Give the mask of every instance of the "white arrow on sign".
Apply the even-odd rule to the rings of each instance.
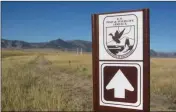
[[[128,80],[124,75],[120,69],[119,69],[112,79],[111,80],[106,87],[107,90],[112,89],[114,89],[114,97],[117,98],[125,98],[125,89],[130,91],[134,91],[134,89],[130,82]]]

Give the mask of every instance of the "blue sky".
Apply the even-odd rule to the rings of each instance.
[[[71,40],[78,39],[91,41],[92,37],[91,30],[91,14],[95,13],[110,12],[114,12],[124,10],[131,10],[145,8],[150,8],[150,38],[151,48],[160,51],[176,51],[176,2],[2,2],[2,37],[6,39],[15,40],[22,40],[30,42],[43,42],[51,40],[60,38],[66,40]]]

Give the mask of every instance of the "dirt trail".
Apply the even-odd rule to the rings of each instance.
[[[46,65],[47,67],[47,65],[51,65],[52,63],[52,62],[46,59],[45,59],[44,55],[39,55],[36,60],[36,64],[38,68],[39,67],[41,70],[42,68],[42,67]]]
[[[92,109],[92,84],[91,80],[83,76],[78,76],[77,74],[73,73],[68,74],[68,73],[63,72],[63,70],[61,70],[56,66],[52,65],[52,62],[46,59],[44,55],[38,55],[35,59],[30,62],[32,64],[33,70],[34,71],[38,74],[42,75],[42,81],[48,84],[48,85],[52,85],[52,88],[54,91],[58,91],[58,95],[62,96],[61,97],[60,102],[60,110],[69,111],[91,111]]]

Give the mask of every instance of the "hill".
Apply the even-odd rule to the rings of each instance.
[[[173,57],[175,58],[176,56],[176,52],[158,52],[152,49],[150,51],[150,55],[153,57],[162,57],[166,58],[166,57],[170,58]]]
[[[33,43],[17,40],[13,40],[1,39],[1,47],[4,48],[26,49],[35,48],[50,48],[63,50],[74,51],[78,48],[83,48],[81,49],[85,52],[91,52],[92,50],[92,43],[91,41],[79,40],[71,40],[67,41],[60,39],[52,40],[48,42],[43,42]],[[150,55],[153,57],[176,57],[176,52],[158,52],[152,49],[150,51]]]
[[[78,48],[82,48],[82,50],[87,52],[91,52],[92,47],[90,46],[92,46],[92,42],[81,40],[75,40],[65,41],[61,39],[52,40],[48,42],[47,42],[31,43],[23,41],[17,40],[13,40],[1,39],[1,47],[4,48],[15,48],[22,49],[37,48],[51,48],[65,50],[76,50]]]

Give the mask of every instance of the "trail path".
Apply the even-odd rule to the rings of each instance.
[[[13,77],[15,78],[12,78],[15,85],[17,89],[19,88],[20,93],[14,92],[12,93],[16,94],[20,94],[11,99],[12,102],[14,99],[19,99],[23,102],[18,102],[16,101],[11,103],[14,103],[13,104],[11,108],[17,108],[13,110],[34,110],[38,111],[41,110],[48,111],[46,110],[55,111],[91,111],[92,109],[92,85],[91,80],[83,76],[78,76],[77,74],[73,73],[68,74],[56,66],[43,55],[38,55],[34,57],[36,58],[31,58],[30,60],[25,62],[25,63],[17,65],[16,67],[11,70],[15,71],[16,68],[16,72],[13,72]],[[23,94],[24,98],[19,96]],[[19,80],[16,79],[21,79],[19,83]],[[20,72],[19,74],[19,70],[21,70]],[[18,107],[16,104],[18,103]],[[18,83],[20,84],[15,84]]]
[[[44,55],[39,55],[36,60],[36,72],[47,74],[44,78],[46,82],[47,82],[53,86],[53,89],[58,88],[60,92],[58,93],[61,95],[61,99],[60,104],[62,104],[60,107],[61,110],[75,110],[80,111],[80,110],[84,111],[88,110],[87,111],[92,109],[92,85],[91,80],[90,80],[83,76],[81,77],[74,73],[70,74],[63,72],[63,70],[59,70],[61,69],[56,66],[53,66],[51,61],[47,60]],[[88,103],[90,104],[87,104]]]

